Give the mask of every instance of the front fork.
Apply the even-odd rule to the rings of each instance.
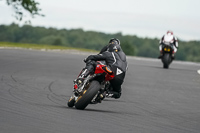
[[[83,80],[77,79],[76,79],[73,81],[74,83],[73,93],[71,97],[74,97],[76,102],[77,99],[82,93],[85,87],[89,81],[89,79],[93,76],[89,75]]]

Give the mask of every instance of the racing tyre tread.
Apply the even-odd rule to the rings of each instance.
[[[75,102],[75,98],[73,97],[74,98],[70,98],[68,101],[68,107],[73,107]]]
[[[100,89],[100,85],[98,81],[94,80],[90,83],[90,84],[88,88],[85,93],[81,96],[80,97],[75,103],[75,108],[77,109],[84,110],[94,97]]]

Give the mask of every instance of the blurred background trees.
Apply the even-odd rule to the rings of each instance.
[[[158,46],[159,44],[159,39],[157,38],[152,39],[148,38],[138,38],[137,36],[125,35],[120,34],[122,33],[111,34],[107,34],[99,32],[89,31],[85,31],[81,29],[69,29],[71,30],[63,29],[50,28],[38,27],[33,27],[29,25],[20,26],[14,23],[10,25],[0,25],[0,42],[6,42],[29,43],[54,45],[59,45],[78,48],[85,48],[89,49],[100,50],[103,46],[107,45],[110,38],[117,38],[121,40],[121,46],[124,52],[128,55],[146,57],[157,58],[159,54]],[[200,62],[200,41],[183,41],[179,40],[179,47],[178,51],[176,55],[176,59],[179,60],[191,61]]]

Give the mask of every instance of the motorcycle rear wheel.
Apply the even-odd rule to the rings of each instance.
[[[94,80],[89,84],[89,87],[88,88],[86,87],[81,96],[79,96],[75,103],[75,108],[77,109],[84,110],[94,97],[98,92],[100,89],[100,85],[98,81]]]

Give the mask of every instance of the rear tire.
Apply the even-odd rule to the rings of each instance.
[[[98,81],[93,80],[89,85],[89,87],[84,90],[82,95],[78,97],[78,98],[75,103],[75,108],[77,109],[84,110],[86,107],[91,101],[98,92],[100,89],[100,85]]]

